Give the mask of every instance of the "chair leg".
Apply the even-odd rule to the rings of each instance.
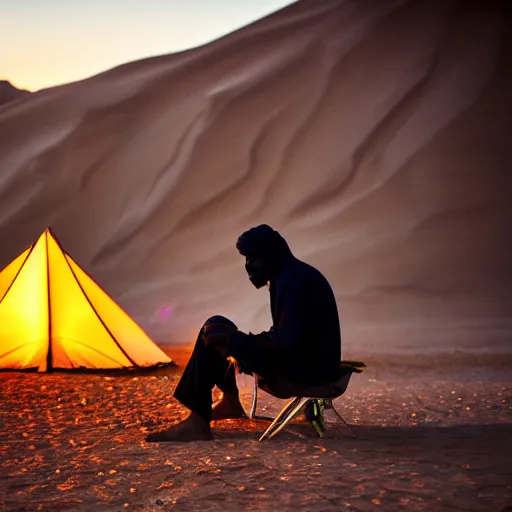
[[[299,414],[301,410],[310,399],[311,398],[296,397],[289,400],[259,439],[261,441],[268,437],[270,439],[279,432]],[[331,409],[340,420],[344,426],[352,436],[354,438],[358,437],[356,435],[349,425],[335,407],[331,400],[326,401],[327,403],[325,409]],[[254,410],[251,407],[251,418],[257,417],[253,414],[255,407],[255,401],[253,397],[253,404]],[[255,397],[257,392],[255,389]]]
[[[334,406],[334,405],[331,401],[330,407],[332,410],[336,415],[342,422],[345,427],[349,432],[352,436],[354,438],[358,437],[356,435],[348,424],[342,416],[337,410]]]
[[[304,407],[309,398],[305,398],[297,397],[288,405],[285,410],[281,411],[278,418],[273,422],[260,438],[260,442],[267,437],[270,439],[273,437],[285,427],[297,416]]]
[[[310,399],[308,398],[299,398],[296,404],[276,427],[272,431],[269,435],[269,439],[271,438],[279,432],[290,422],[298,415],[304,406]]]
[[[250,411],[249,416],[250,419],[254,419],[256,415],[257,401],[258,388],[258,384],[256,375],[253,375],[254,379],[253,399]]]
[[[279,425],[282,420],[291,409],[295,406],[298,401],[297,396],[287,401],[279,413],[275,418],[271,420],[271,423],[259,439],[260,442],[267,437],[271,433],[274,428]]]
[[[325,410],[333,408],[332,399],[323,399],[324,401],[324,408]]]
[[[302,397],[294,397],[287,402],[272,422],[259,439],[261,441],[271,434],[273,430],[279,426],[281,422],[285,420],[289,412],[296,407],[296,406],[300,401]]]
[[[249,419],[254,420],[274,421],[273,417],[262,415],[258,415],[256,414],[258,394],[258,381],[256,376],[254,376],[254,385],[252,402],[251,407],[249,414]]]

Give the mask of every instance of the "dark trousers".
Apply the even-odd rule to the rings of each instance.
[[[198,414],[207,422],[211,422],[212,412],[212,390],[215,385],[224,393],[238,394],[235,372],[235,367],[212,346],[205,345],[203,338],[203,328],[197,338],[194,349],[180,380],[174,392],[174,397],[185,406]]]

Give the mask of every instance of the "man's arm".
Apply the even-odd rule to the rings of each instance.
[[[270,330],[257,334],[247,334],[240,331],[235,332],[230,341],[229,349],[231,354],[236,360],[237,354],[248,357],[252,354],[260,354],[264,353],[270,357],[285,357],[291,355],[300,342],[302,331],[302,323],[307,313],[305,305],[305,290],[296,282],[287,282],[277,291],[277,307],[275,324]]]

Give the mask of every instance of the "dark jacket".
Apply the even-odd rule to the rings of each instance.
[[[250,370],[264,376],[278,374],[299,382],[310,383],[322,383],[336,378],[341,358],[341,339],[339,319],[335,297],[328,281],[318,270],[294,257],[288,249],[282,256],[273,278],[270,283],[270,303],[273,325],[270,330],[257,334],[247,334],[239,331],[230,339],[229,352],[233,357]]]

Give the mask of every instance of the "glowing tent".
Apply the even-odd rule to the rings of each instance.
[[[0,370],[19,370],[36,369],[41,372],[57,369],[117,369],[139,367],[147,367],[172,363],[170,359],[118,305],[77,264],[61,247],[52,231],[48,229],[39,238],[0,273]]]

